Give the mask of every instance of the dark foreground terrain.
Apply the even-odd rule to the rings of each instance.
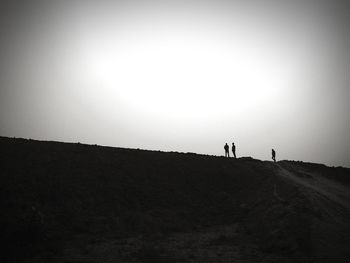
[[[159,152],[63,143],[4,138],[0,136],[0,202],[1,206],[0,231],[1,249],[0,262],[64,262],[69,263],[162,262],[350,262],[350,169],[327,167],[323,165],[289,161],[265,162],[249,158],[231,159],[193,154]]]

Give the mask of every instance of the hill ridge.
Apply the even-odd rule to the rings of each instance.
[[[6,262],[30,262],[47,261],[56,262],[169,262],[173,261],[192,262],[230,262],[230,258],[248,262],[345,262],[350,258],[347,250],[349,246],[350,206],[350,169],[329,167],[322,165],[291,161],[280,161],[276,163],[248,158],[235,159],[216,156],[107,147],[74,143],[45,142],[0,137],[1,177],[1,203],[4,213],[0,223],[2,235],[1,240],[6,246],[1,261]]]

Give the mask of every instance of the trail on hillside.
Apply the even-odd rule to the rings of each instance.
[[[279,169],[278,174],[283,177],[289,179],[297,184],[300,188],[306,192],[311,195],[312,193],[316,194],[321,195],[326,198],[341,206],[345,209],[350,210],[350,188],[345,185],[341,184],[336,181],[328,179],[321,175],[305,171],[301,169],[296,170],[299,173],[294,173],[286,169],[282,166],[277,164]]]
[[[310,213],[309,217],[312,219],[311,230],[311,238],[313,254],[318,256],[315,258],[321,262],[328,262],[331,258],[338,262],[346,262],[350,257],[348,249],[350,245],[350,187],[340,183],[334,179],[330,179],[322,175],[322,173],[310,171],[299,166],[281,165],[277,164],[277,175],[295,184],[303,195],[310,201]]]

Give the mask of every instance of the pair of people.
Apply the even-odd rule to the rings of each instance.
[[[225,151],[225,157],[229,157],[229,147],[227,143],[226,143],[224,147]],[[232,143],[232,149],[233,157],[236,158],[236,148],[234,143]]]
[[[229,147],[227,143],[226,142],[224,147],[225,153],[225,157],[229,157]],[[233,157],[236,158],[236,148],[234,143],[232,143],[232,149]],[[273,148],[272,150],[272,159],[275,163],[276,161],[276,152]]]

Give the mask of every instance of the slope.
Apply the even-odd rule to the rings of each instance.
[[[68,143],[46,142],[1,137],[0,141],[1,177],[0,189],[2,213],[1,222],[2,262],[204,262],[335,262],[345,262],[350,258],[347,249],[349,245],[349,169],[327,167],[320,165],[286,161],[276,163],[264,162],[250,158],[232,159],[188,153],[164,152],[137,150]]]

